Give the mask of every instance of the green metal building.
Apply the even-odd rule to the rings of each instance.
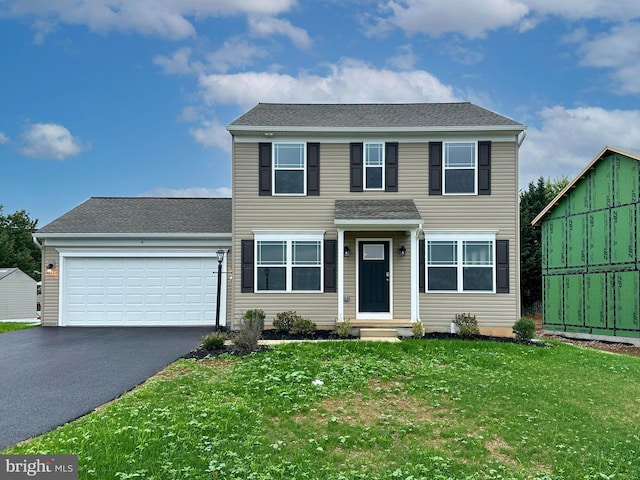
[[[640,178],[640,156],[607,146],[531,223],[542,228],[543,323],[544,329],[560,332],[567,336],[631,342],[640,344],[640,257],[640,207],[638,198]]]

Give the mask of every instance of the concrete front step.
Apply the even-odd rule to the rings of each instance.
[[[394,328],[360,328],[360,339],[363,340],[378,341],[395,342],[399,341],[397,330]]]

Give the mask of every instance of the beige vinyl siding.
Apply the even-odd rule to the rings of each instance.
[[[239,253],[234,256],[233,317],[238,320],[248,308],[262,308],[267,314],[267,326],[278,311],[296,310],[322,327],[333,327],[337,314],[337,297],[336,293],[322,294],[251,294],[240,292],[241,240],[253,238],[253,230],[325,230],[325,239],[337,239],[337,232],[334,222],[336,199],[413,199],[424,221],[424,230],[498,230],[497,239],[509,239],[509,262],[510,294],[419,294],[420,316],[427,328],[447,329],[454,314],[466,311],[477,315],[480,323],[490,327],[509,328],[517,318],[517,226],[518,202],[517,177],[517,147],[515,142],[492,142],[491,196],[428,196],[428,142],[399,143],[398,160],[398,192],[350,192],[349,143],[320,143],[320,196],[258,196],[258,143],[233,143],[233,250]],[[344,305],[344,317],[355,319],[357,305],[355,270],[357,255],[355,239],[369,236],[393,239],[393,309],[394,319],[410,319],[410,239],[405,232],[365,232],[347,231],[344,239],[351,249],[351,256],[344,259],[344,293],[351,298]],[[397,250],[401,242],[407,247],[406,257],[400,258]]]
[[[492,147],[491,170],[491,195],[483,196],[434,196],[415,198],[415,202],[424,219],[424,230],[497,230],[496,238],[509,240],[509,294],[475,293],[420,293],[420,316],[428,330],[449,330],[451,321],[457,313],[470,313],[476,315],[479,324],[487,329],[505,328],[509,329],[517,319],[519,311],[517,299],[518,253],[517,235],[518,229],[518,199],[516,158],[517,152],[515,143],[503,143],[493,142]]]
[[[57,326],[59,319],[59,256],[58,252],[55,248],[46,246],[46,241],[43,240],[42,259],[42,288],[41,317],[43,326]],[[50,273],[46,273],[46,266],[52,263],[55,265],[55,269]]]

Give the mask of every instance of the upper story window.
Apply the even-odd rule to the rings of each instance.
[[[364,143],[364,178],[365,190],[383,190],[384,188],[385,173],[384,156],[384,143]]]
[[[477,194],[477,153],[476,142],[451,142],[444,144],[444,161],[443,176],[444,194]]]
[[[475,292],[479,291],[494,292],[495,266],[494,246],[495,234],[473,234],[445,235],[429,235],[426,240],[427,280],[427,291],[434,292],[448,291],[455,292]]]
[[[304,143],[273,143],[273,191],[274,195],[306,195],[306,149]]]

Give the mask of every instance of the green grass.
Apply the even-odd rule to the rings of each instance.
[[[13,331],[30,328],[34,327],[39,325],[23,322],[0,322],[0,333],[3,333]]]
[[[290,344],[241,358],[224,357],[200,362],[181,359],[135,391],[81,419],[3,453],[78,453],[81,479],[87,479],[350,479],[469,479],[640,479],[640,360],[559,344],[547,349],[519,345],[482,342],[409,340],[397,344],[350,342]]]

